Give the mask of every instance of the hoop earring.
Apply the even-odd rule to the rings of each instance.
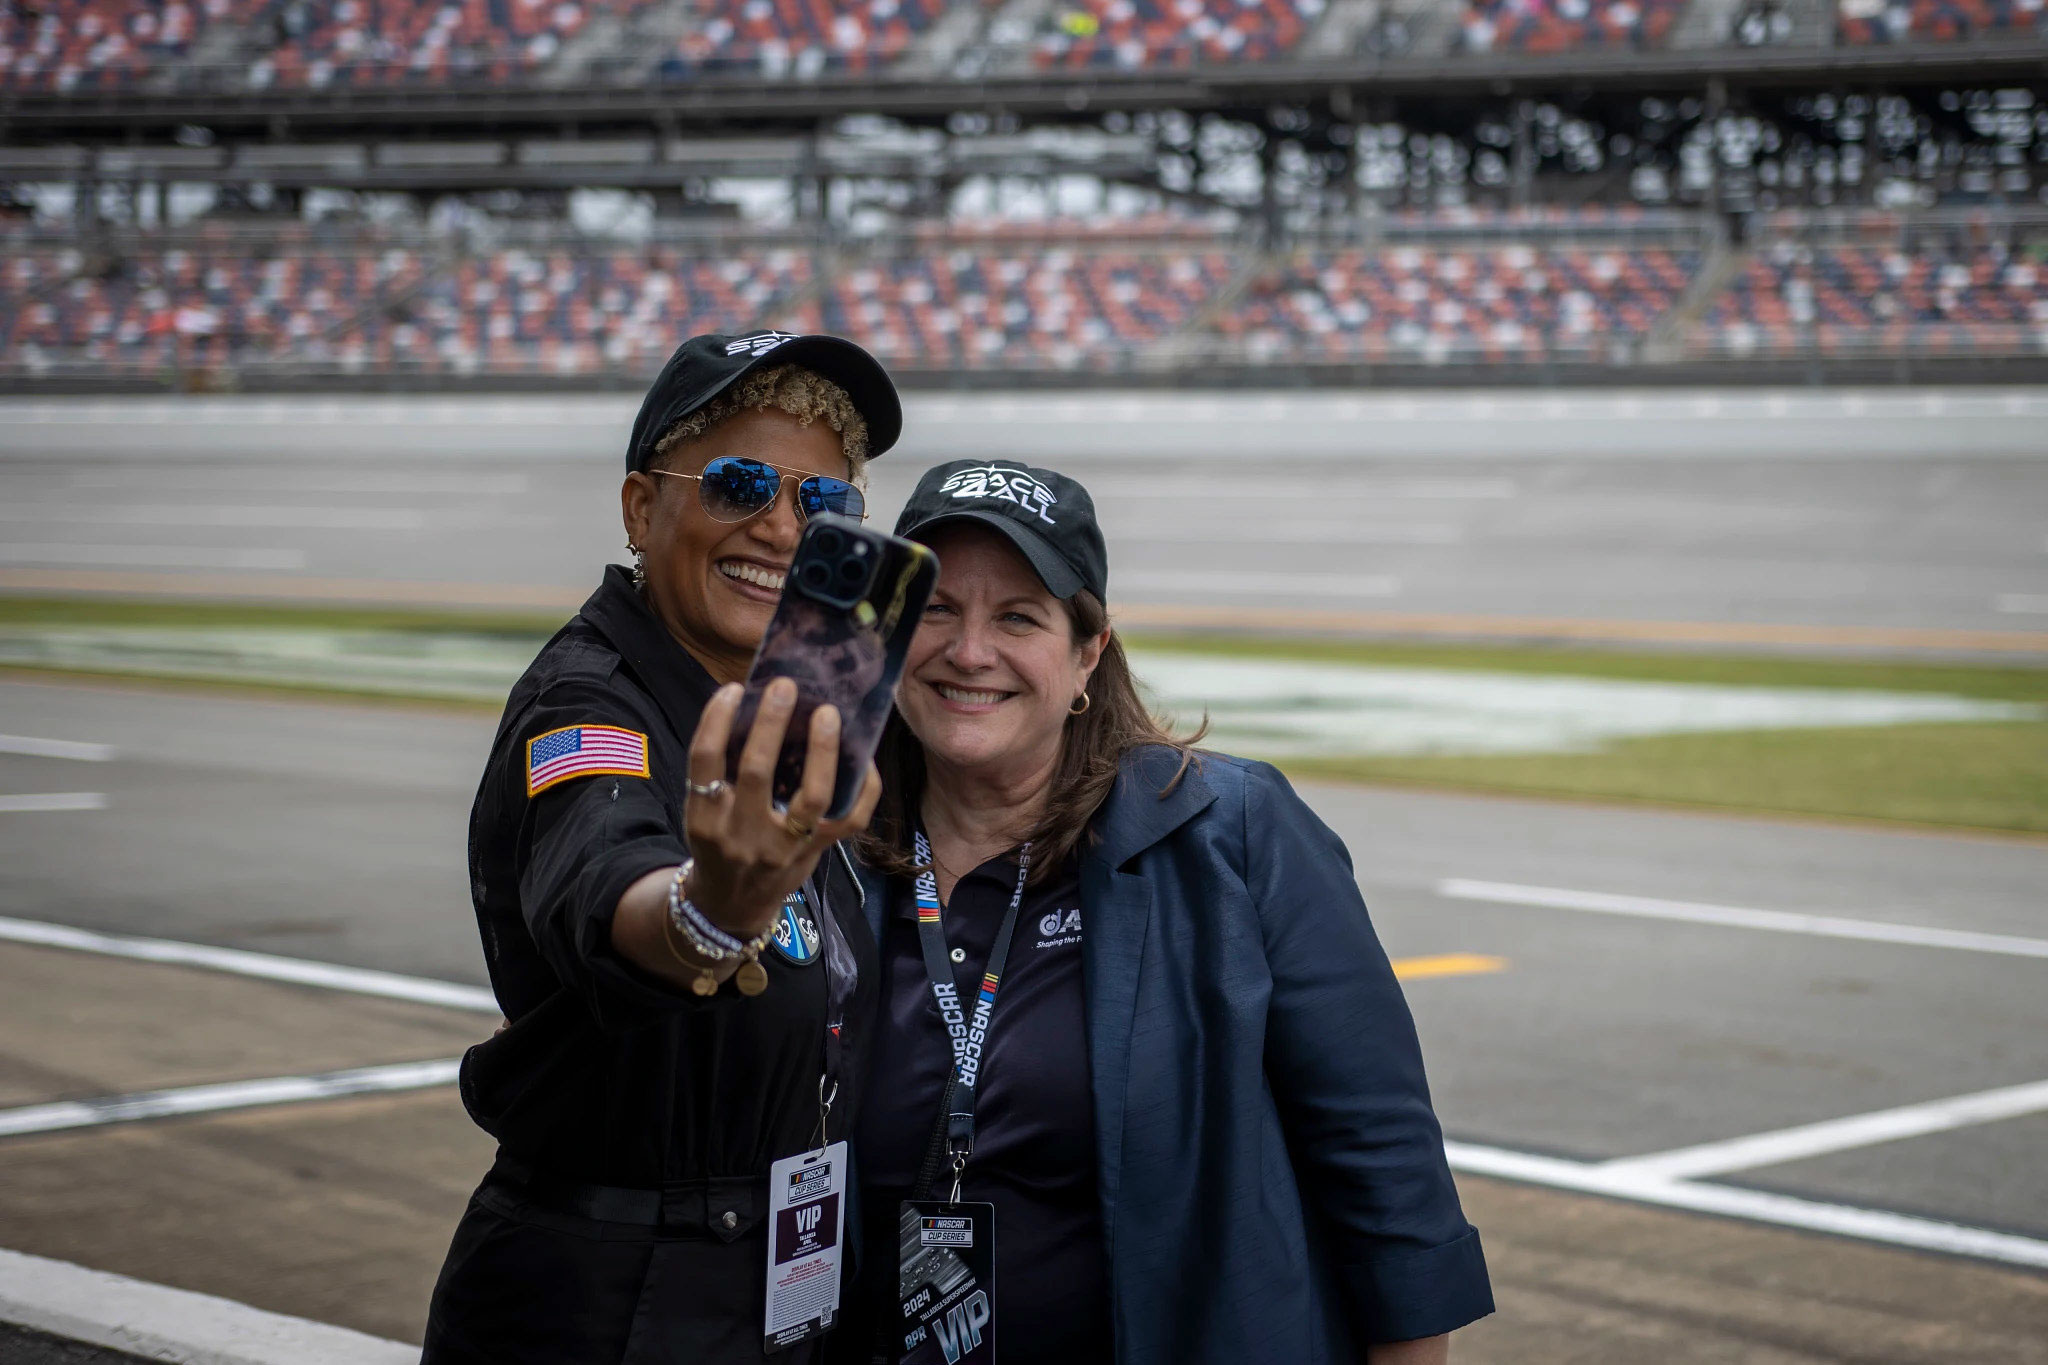
[[[1078,704],[1070,704],[1069,713],[1076,716],[1086,713],[1091,704],[1091,699],[1088,693],[1084,692],[1076,700]]]
[[[632,571],[632,580],[635,590],[644,590],[646,581],[644,553],[638,546],[629,541],[626,546],[635,559]]]

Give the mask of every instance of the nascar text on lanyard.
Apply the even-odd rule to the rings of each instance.
[[[936,1132],[910,1199],[899,1208],[898,1335],[884,1356],[899,1365],[993,1365],[995,1357],[994,1284],[994,1205],[960,1202],[962,1178],[974,1144],[974,1118],[990,1019],[1014,933],[1029,869],[1029,842],[1020,849],[1016,886],[994,942],[971,1013],[964,1013],[944,932],[929,842],[921,830],[915,836],[916,855],[922,870],[915,879],[919,937],[929,981],[951,1043],[954,1066],[942,1098],[944,1151],[952,1158],[951,1198],[941,1202],[928,1198],[941,1156]]]
[[[992,1012],[1016,926],[1030,865],[1030,842],[1021,846],[1016,884],[1005,915],[997,932],[971,1014],[963,1012],[943,929],[931,848],[923,831],[915,833],[916,857],[921,869],[915,880],[919,938],[930,984],[950,1039],[956,1068],[947,1123],[947,1149],[953,1161],[952,1201],[958,1203],[962,1175],[973,1147],[975,1115],[982,1059]]]

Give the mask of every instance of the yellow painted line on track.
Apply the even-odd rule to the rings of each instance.
[[[1510,963],[1503,957],[1466,953],[1451,953],[1392,960],[1396,978],[1403,981],[1444,977],[1497,973],[1507,969]]]

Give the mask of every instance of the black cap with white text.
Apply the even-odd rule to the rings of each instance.
[[[894,385],[880,363],[855,343],[838,337],[769,331],[740,335],[708,334],[691,337],[677,348],[646,395],[629,438],[627,470],[644,472],[658,442],[681,420],[700,409],[754,370],[787,364],[800,366],[842,387],[868,426],[868,457],[879,456],[898,440],[902,426],[901,406]]]
[[[1004,534],[1021,552],[1050,591],[1063,601],[1084,588],[1106,603],[1107,555],[1091,497],[1081,484],[1054,471],[1029,467],[1017,462],[966,459],[935,466],[921,477],[896,524],[895,533],[918,541],[947,524],[982,523]]]

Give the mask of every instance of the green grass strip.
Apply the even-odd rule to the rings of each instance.
[[[1609,679],[1773,687],[1846,688],[1947,693],[1986,699],[2032,702],[2048,701],[2048,666],[1797,657],[1772,654],[1714,654],[1685,651],[1631,651],[1521,645],[1445,645],[1359,640],[1270,639],[1232,634],[1142,634],[1123,637],[1134,648],[1222,657],[1571,676]]]
[[[570,611],[546,615],[529,611],[469,611],[257,603],[161,601],[126,599],[18,597],[0,596],[0,627],[67,626],[137,626],[155,628],[254,628],[338,630],[377,630],[534,639],[536,647],[569,619]]]
[[[2048,721],[1669,735],[1620,741],[1592,754],[1401,756],[1288,759],[1283,766],[1298,777],[1366,782],[2032,833],[2048,833]],[[1219,656],[1649,681],[1933,692],[2006,701],[2048,703],[2048,666],[1502,645],[1463,645],[1148,633],[1126,637],[1135,647]],[[407,631],[530,640],[536,649],[567,614],[48,598],[0,598],[0,627],[111,626]],[[497,708],[362,690],[109,674],[107,680],[235,692],[481,710]],[[25,670],[20,676],[53,676],[46,670]]]
[[[1972,724],[1926,724],[1860,729],[1783,730],[1659,736],[1623,740],[1593,754],[1397,756],[1286,760],[1282,765],[1296,777],[1400,784],[1623,802],[1646,802],[1733,810],[2048,834],[2048,722]]]

